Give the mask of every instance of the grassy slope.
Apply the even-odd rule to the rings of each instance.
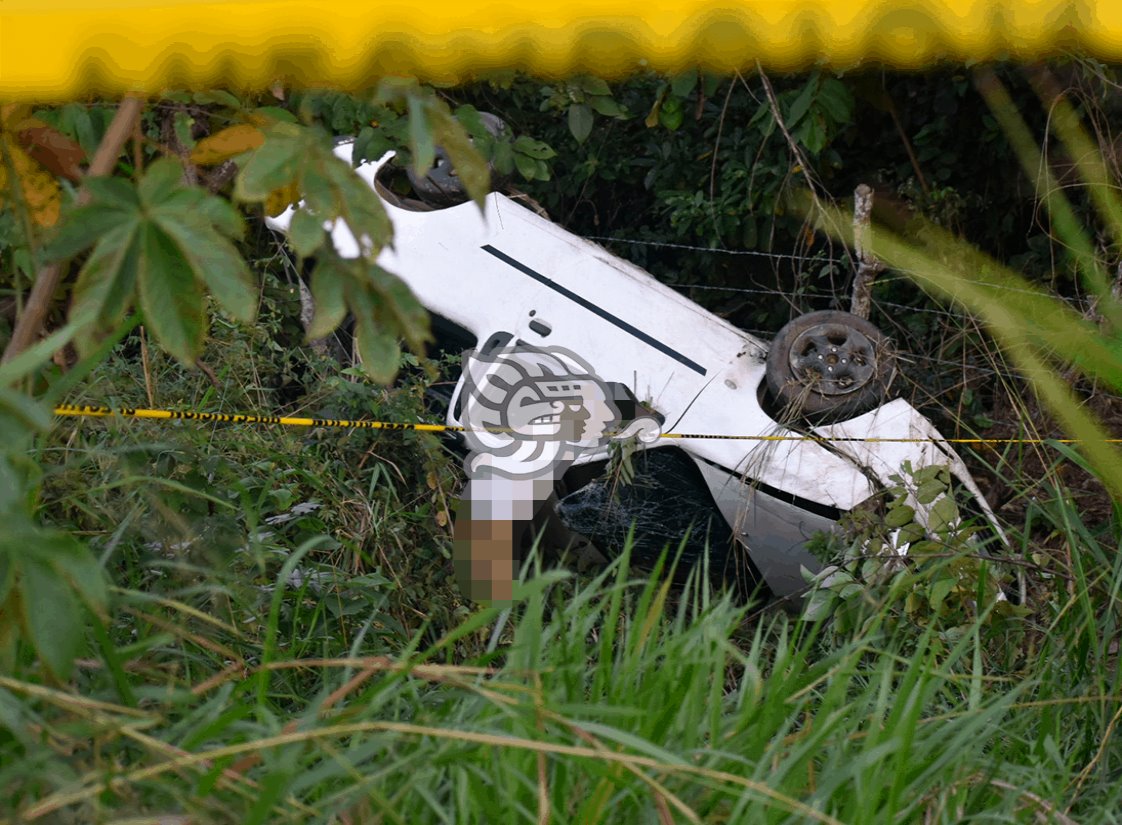
[[[434,442],[407,434],[272,431],[71,421],[45,441],[44,517],[88,537],[117,586],[112,615],[91,623],[91,652],[69,684],[52,684],[26,655],[0,681],[0,815],[13,822],[780,822],[1115,821],[1122,806],[1117,618],[1122,569],[1117,524],[1086,526],[1058,485],[1012,477],[1035,502],[1027,534],[1014,530],[1014,543],[1034,567],[1032,611],[1021,620],[957,623],[909,618],[906,578],[871,594],[852,630],[806,624],[778,612],[753,612],[694,587],[681,594],[629,569],[624,558],[592,580],[555,572],[531,576],[514,610],[472,612],[451,585],[446,518],[456,470]],[[182,373],[154,354],[148,371],[155,402],[211,409],[275,409],[288,358],[230,327],[211,346],[217,388]],[[387,394],[311,365],[300,407],[317,413],[405,418],[417,414],[417,386]],[[78,402],[143,404],[148,391],[132,341],[109,360]]]

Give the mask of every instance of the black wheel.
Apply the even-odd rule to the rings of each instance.
[[[766,380],[772,398],[788,414],[806,417],[817,422],[849,418],[871,410],[886,400],[895,372],[894,358],[887,338],[869,321],[843,311],[820,311],[797,317],[782,328],[773,341],[767,357]]]
[[[431,207],[442,208],[456,205],[466,202],[469,197],[444,148],[436,147],[434,165],[423,177],[415,174],[411,166],[407,170],[409,180],[418,198]],[[493,114],[480,111],[479,116],[485,129],[495,138],[503,137],[509,130],[505,122]],[[498,188],[500,184],[497,172],[491,164],[492,188]]]

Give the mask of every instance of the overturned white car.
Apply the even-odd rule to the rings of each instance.
[[[483,357],[502,348],[552,349],[577,355],[609,389],[624,422],[644,416],[657,418],[661,433],[632,458],[634,474],[628,485],[617,484],[606,471],[609,457],[606,442],[567,461],[547,485],[533,486],[537,506],[551,506],[562,523],[608,554],[620,548],[634,529],[634,555],[651,557],[684,541],[683,567],[708,554],[709,570],[724,579],[738,578],[751,589],[763,584],[775,596],[788,596],[806,588],[799,568],[818,569],[822,565],[805,548],[812,536],[832,529],[841,516],[882,493],[907,462],[915,469],[946,464],[981,519],[1001,538],[994,517],[964,465],[931,423],[904,400],[887,398],[895,367],[886,340],[870,323],[842,312],[813,313],[791,321],[770,345],[720,319],[631,264],[556,225],[501,193],[488,194],[484,209],[448,196],[449,170],[439,168],[407,198],[393,193],[384,179],[392,170],[389,155],[355,170],[379,195],[394,226],[393,246],[382,251],[377,263],[401,277],[434,316],[434,332],[458,341]],[[330,228],[335,249],[346,258],[361,254],[360,246],[342,221]],[[447,424],[463,425],[465,377],[461,377],[448,407]],[[292,209],[269,222],[274,229],[287,230]],[[337,156],[351,161],[352,143],[339,143]]]

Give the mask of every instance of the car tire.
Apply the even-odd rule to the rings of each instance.
[[[434,164],[424,176],[416,175],[411,166],[406,169],[409,180],[417,197],[425,204],[438,209],[458,205],[469,201],[469,196],[444,149],[438,146],[435,151]],[[486,130],[497,139],[502,137],[509,132],[509,128],[503,120],[490,113],[480,111],[479,116]],[[489,163],[492,190],[502,187],[503,183],[493,163]]]
[[[802,417],[817,423],[844,420],[871,410],[885,401],[896,373],[894,356],[888,338],[869,321],[847,312],[829,310],[805,314],[792,320],[779,331],[768,352],[766,367],[766,381],[771,398],[785,417]]]

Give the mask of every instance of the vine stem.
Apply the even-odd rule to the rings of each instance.
[[[780,130],[806,181],[816,209],[822,211],[815,180],[808,162],[797,142],[793,137],[783,119],[778,100],[771,83],[762,66],[757,59],[757,70],[775,122]]]
[[[24,310],[18,319],[14,330],[0,363],[7,362],[27,349],[38,337],[44,325],[54,296],[62,279],[64,271],[64,260],[44,265],[38,272]],[[105,176],[111,172],[127,140],[131,136],[138,121],[143,103],[141,98],[131,95],[124,98],[98,147],[88,169],[87,178]],[[77,198],[78,205],[85,205],[90,198],[88,190],[83,187]]]

